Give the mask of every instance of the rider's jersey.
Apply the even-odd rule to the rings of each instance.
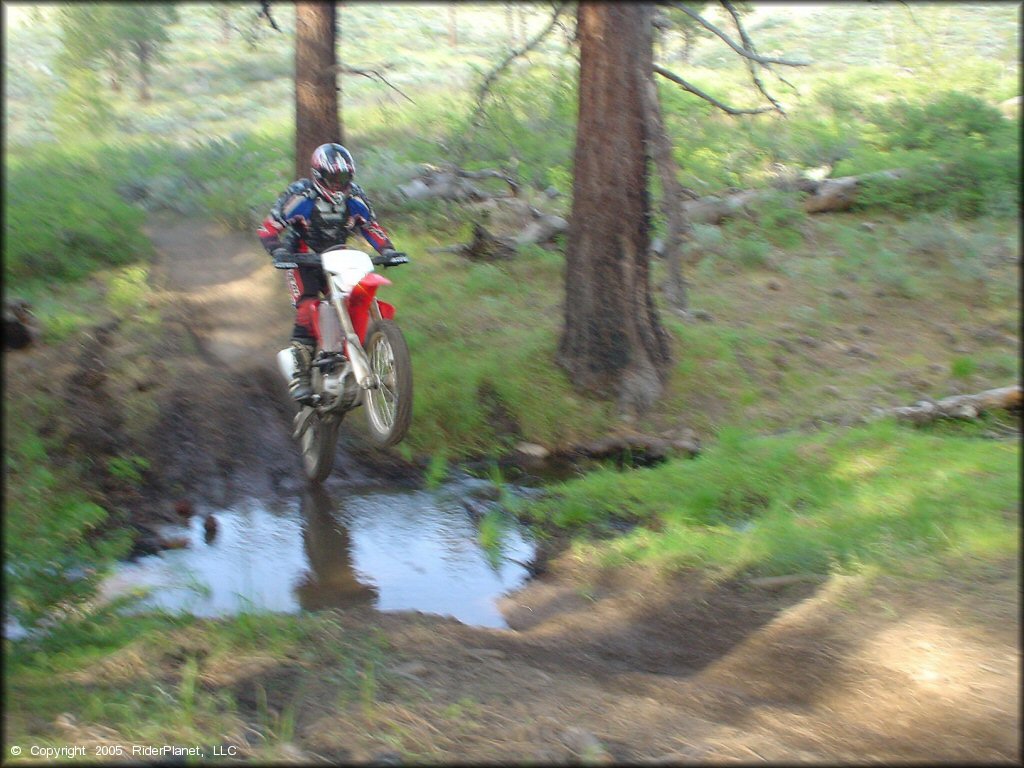
[[[388,235],[376,220],[373,210],[362,189],[353,182],[343,204],[337,206],[321,198],[310,179],[303,178],[291,184],[275,204],[257,232],[261,242],[269,254],[282,246],[298,252],[309,250],[319,253],[332,246],[344,244],[352,231],[358,231],[377,252],[393,247]]]

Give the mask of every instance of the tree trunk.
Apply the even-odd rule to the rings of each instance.
[[[679,181],[670,138],[664,126],[656,85],[652,77],[648,78],[643,91],[647,98],[645,105],[646,126],[650,141],[650,151],[662,183],[662,210],[666,220],[666,233],[663,254],[669,276],[663,292],[672,307],[683,312],[688,311],[687,285],[682,272],[682,247],[684,240],[692,230],[684,211],[683,204],[685,197],[682,185]]]
[[[310,171],[309,165],[313,150],[322,143],[344,141],[339,117],[336,80],[335,21],[335,7],[333,2],[300,2],[296,5],[295,80],[296,106],[296,151],[295,164],[297,177],[307,177]]]
[[[457,12],[455,6],[449,3],[448,10],[448,43],[450,47],[457,48],[458,44],[458,35]]]
[[[138,96],[140,101],[144,103],[150,103],[151,97],[149,80],[150,66],[150,43],[144,40],[136,41],[135,45],[138,64]]]
[[[216,11],[220,26],[220,42],[223,44],[229,44],[231,37],[231,24],[230,9],[224,6],[220,6]]]
[[[648,262],[650,214],[647,161],[645,149],[644,91],[652,65],[652,7],[648,4],[582,2],[577,13],[580,48],[579,110],[574,166],[573,202],[566,259],[565,327],[560,342],[560,362],[579,389],[617,398],[621,413],[642,413],[661,395],[670,362],[668,338],[659,321],[650,291]]]

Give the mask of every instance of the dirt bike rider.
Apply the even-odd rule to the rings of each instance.
[[[310,378],[312,359],[316,343],[316,316],[319,294],[326,292],[326,277],[322,270],[318,254],[330,247],[344,244],[351,231],[358,231],[385,260],[383,266],[408,263],[408,256],[395,250],[387,233],[377,222],[373,210],[362,189],[354,183],[355,166],[351,154],[339,143],[326,143],[314,150],[311,161],[311,179],[302,178],[292,183],[277,201],[257,232],[263,246],[272,257],[274,268],[285,269],[296,315],[291,341],[296,373],[289,386],[293,399],[305,403],[313,394]]]

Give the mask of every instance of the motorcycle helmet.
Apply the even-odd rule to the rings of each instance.
[[[312,156],[312,180],[317,191],[328,201],[335,204],[343,203],[345,195],[349,190],[355,171],[354,161],[350,153],[342,145],[335,143],[328,143],[317,147]]]

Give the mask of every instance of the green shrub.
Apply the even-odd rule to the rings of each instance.
[[[886,168],[903,168],[907,173],[898,179],[879,177],[866,181],[857,201],[859,207],[883,209],[906,215],[918,210],[947,211],[966,218],[989,214],[1005,214],[1020,209],[1020,187],[1018,122],[1004,119],[998,110],[973,96],[954,92],[938,94],[931,101],[916,104],[902,99],[870,110],[872,127],[870,144],[840,167],[837,172],[861,173]]]
[[[960,379],[968,378],[976,372],[977,368],[977,363],[972,357],[966,356],[960,356],[953,359],[951,365],[951,376]]]
[[[25,402],[5,402],[4,419],[5,489],[4,493],[5,575],[6,598],[5,607],[23,626],[31,626],[60,606],[64,608],[93,594],[103,565],[126,553],[129,545],[128,533],[98,538],[93,534],[107,517],[107,511],[89,499],[83,491],[78,467],[55,461],[54,445],[36,433],[31,425],[53,415],[58,405],[40,398],[34,412]]]
[[[794,196],[773,192],[762,197],[754,207],[754,214],[757,220],[759,232],[772,243],[783,248],[795,248],[803,242],[802,226],[808,217]]]
[[[5,176],[6,228],[4,275],[9,285],[17,286],[34,281],[77,280],[102,267],[130,263],[151,254],[151,245],[141,231],[144,213],[120,198],[100,147],[91,145],[64,145],[41,145],[10,159]]]
[[[747,268],[765,267],[770,262],[771,246],[768,242],[756,236],[748,236],[738,241],[735,247],[735,252],[737,260],[741,265]]]

